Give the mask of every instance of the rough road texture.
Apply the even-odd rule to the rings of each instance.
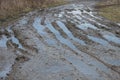
[[[93,6],[95,2],[93,1],[89,1],[85,2],[79,2],[53,8],[42,11],[41,10],[28,13],[18,21],[4,29],[0,28],[0,80],[120,80],[120,26],[118,23],[114,23],[107,20],[97,15],[97,13]]]

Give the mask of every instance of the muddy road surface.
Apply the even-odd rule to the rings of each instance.
[[[1,28],[0,31],[0,80],[120,80],[120,27],[119,23],[115,23],[101,17],[97,15],[97,11],[94,7],[95,1],[81,1],[83,2],[78,2],[65,5],[53,8],[51,8],[43,10],[38,10],[27,14],[19,20],[9,26],[5,28]]]

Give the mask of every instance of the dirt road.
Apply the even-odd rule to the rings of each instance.
[[[81,2],[77,2],[57,7],[43,10],[38,10],[27,14],[18,21],[4,29],[0,28],[0,75],[1,79],[0,80],[119,80],[120,78],[120,27],[119,23],[115,23],[105,19],[104,18],[97,15],[97,11],[94,7],[95,1],[83,1]]]

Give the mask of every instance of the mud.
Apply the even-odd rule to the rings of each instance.
[[[119,33],[120,29],[120,23],[115,23],[105,19],[98,15],[97,14],[96,10],[94,9],[95,1],[83,1],[79,2],[79,0],[76,2],[52,8],[50,8],[43,10],[38,10],[31,12],[27,14],[19,20],[5,28],[4,27],[0,29],[0,80],[119,80],[120,78],[120,37]]]

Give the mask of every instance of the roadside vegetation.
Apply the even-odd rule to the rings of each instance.
[[[0,25],[2,25],[4,23],[8,22],[12,20],[14,20],[21,16],[25,13],[32,11],[32,10],[45,8],[55,6],[62,4],[66,3],[65,2],[64,0],[0,0]]]
[[[112,21],[119,22],[120,22],[120,0],[108,0],[98,3],[96,7],[99,11],[99,15],[100,15]]]

